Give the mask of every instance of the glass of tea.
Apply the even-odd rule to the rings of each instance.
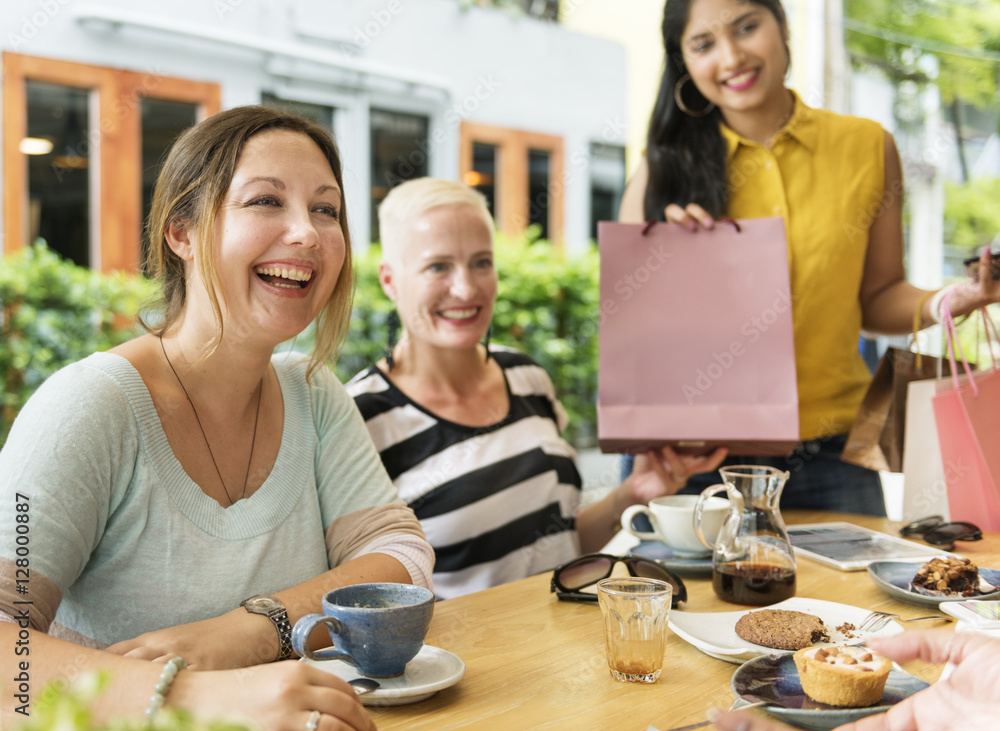
[[[769,605],[794,596],[796,591],[796,566],[791,545],[778,506],[781,493],[790,473],[766,466],[738,465],[720,469],[724,484],[709,486],[701,495],[695,509],[694,522],[702,542],[713,551],[713,587],[719,598],[732,603],[748,605]],[[728,494],[730,509],[714,543],[706,541],[701,530],[701,518],[704,504],[713,496],[724,491]]]
[[[665,651],[672,591],[671,585],[665,581],[636,577],[604,579],[598,583],[598,598],[604,624],[607,658],[612,676],[619,681],[647,683],[655,682],[661,672]]]

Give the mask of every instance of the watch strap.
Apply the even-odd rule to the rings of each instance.
[[[242,601],[241,606],[251,613],[266,616],[273,623],[278,634],[279,642],[279,651],[275,661],[287,660],[292,655],[291,640],[292,627],[286,609],[277,598],[270,596],[254,596]],[[267,599],[271,605],[270,609],[257,608],[253,606],[256,599]]]
[[[292,628],[287,611],[284,606],[270,611],[267,615],[274,624],[278,633],[279,641],[279,653],[276,661],[289,659],[292,653],[291,640]]]

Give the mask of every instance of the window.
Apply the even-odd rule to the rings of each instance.
[[[428,117],[391,111],[372,109],[370,113],[371,147],[371,240],[379,241],[378,207],[391,188],[403,182],[428,175],[428,134],[429,122]]]
[[[539,227],[539,238],[549,240],[550,202],[549,186],[550,176],[550,161],[551,155],[548,151],[542,150],[528,149],[528,191],[529,195],[528,224]]]
[[[197,105],[190,103],[150,98],[143,98],[141,102],[142,186],[142,222],[146,221],[149,214],[155,182],[166,156],[177,137],[185,130],[197,122]],[[145,272],[148,243],[144,235],[141,240],[142,251],[141,258],[141,268]]]
[[[299,115],[314,122],[333,134],[334,128],[334,107],[306,102],[283,99],[266,92],[262,94],[262,105],[281,109]]]
[[[465,176],[465,182],[485,196],[490,213],[495,218],[497,214],[496,200],[497,190],[497,168],[498,146],[475,141],[472,151],[472,168]]]
[[[90,266],[91,234],[90,186],[91,149],[90,93],[85,90],[65,86],[32,81],[26,84],[27,112],[27,134],[19,146],[20,152],[26,156],[28,179],[28,241],[43,239],[53,251],[81,266]]]
[[[105,271],[120,270],[136,271],[140,268],[142,221],[152,179],[166,149],[179,130],[219,109],[219,85],[156,75],[22,55],[5,52],[3,93],[4,207],[4,253],[9,253],[34,242],[37,237],[45,238],[53,249],[80,264]]]
[[[596,242],[597,236],[597,225],[599,221],[616,221],[626,181],[625,147],[600,142],[595,142],[590,145],[591,209],[591,220],[590,235]]]
[[[499,230],[509,235],[521,235],[532,223],[540,227],[542,237],[557,243],[561,242],[563,227],[563,146],[561,137],[462,122],[461,134],[460,168],[462,181],[486,194]]]

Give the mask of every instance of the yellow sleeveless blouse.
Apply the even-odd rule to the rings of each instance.
[[[859,296],[870,226],[879,208],[884,190],[884,131],[875,121],[809,108],[796,96],[794,115],[772,141],[771,149],[743,138],[722,124],[722,133],[728,144],[727,171],[730,198],[728,214],[734,218],[782,216],[785,220],[790,271],[801,439],[806,440],[848,432],[871,377],[858,350],[862,318]]]

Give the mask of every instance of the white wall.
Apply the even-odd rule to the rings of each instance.
[[[557,25],[479,8],[462,11],[457,0],[172,0],[167,4],[150,0],[5,0],[0,23],[0,45],[6,51],[216,82],[222,86],[223,107],[259,102],[262,91],[338,107],[336,129],[344,158],[349,215],[356,240],[368,239],[368,110],[372,105],[431,116],[430,174],[454,179],[458,175],[459,124],[461,120],[563,136],[565,147],[565,238],[570,251],[585,247],[589,228],[589,143],[615,134],[625,117],[625,55],[620,45],[572,33]],[[152,20],[154,25],[184,26],[181,33],[138,28]],[[270,54],[231,45],[247,41],[272,48]],[[81,22],[82,17],[115,16],[125,23]],[[291,59],[285,50],[311,57]]]

